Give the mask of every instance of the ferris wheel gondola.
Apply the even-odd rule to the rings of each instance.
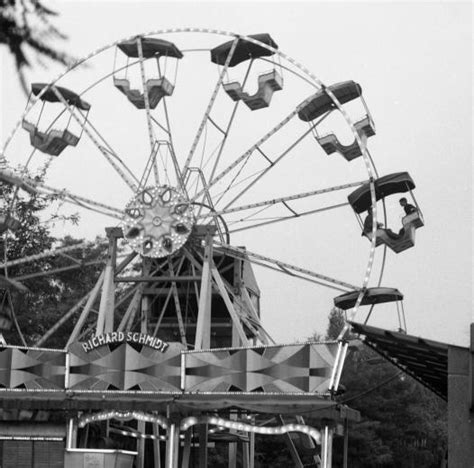
[[[409,192],[415,204],[413,211],[405,215],[402,219],[402,228],[397,234],[381,225],[377,225],[376,236],[376,245],[387,245],[394,253],[399,253],[415,245],[415,230],[424,226],[423,214],[414,196],[415,183],[411,177],[407,172],[401,172],[387,175],[374,180],[376,201],[383,200],[390,195]],[[349,195],[348,200],[362,225],[360,218],[360,214],[370,209],[372,205],[370,194],[370,184],[364,184]],[[371,240],[373,235],[371,231],[363,229],[362,235]]]
[[[373,288],[369,288],[364,291],[360,306],[371,306],[364,323],[367,323],[373,310],[373,306],[378,304],[391,303],[395,304],[398,317],[399,330],[406,332],[406,322],[403,304],[404,295],[397,289],[385,287],[377,287]],[[340,295],[334,298],[334,306],[345,311],[352,309],[357,302],[359,291],[354,291]]]
[[[356,158],[362,156],[362,147],[356,138],[350,145],[342,145],[335,133],[321,134],[318,131],[318,126],[324,119],[330,115],[332,111],[337,109],[333,101],[328,94],[323,88],[314,95],[311,100],[301,107],[298,115],[301,120],[308,122],[312,122],[321,117],[317,122],[314,128],[314,135],[317,141],[328,155],[338,151],[347,161],[351,161]],[[367,139],[375,134],[375,125],[369,110],[362,95],[362,89],[360,85],[353,81],[346,81],[329,86],[328,90],[334,94],[341,104],[344,104],[359,98],[365,109],[366,115],[354,123],[354,130],[358,135],[363,145],[366,146]]]
[[[31,87],[31,95],[38,96],[42,103],[36,122],[30,121],[25,118],[22,121],[22,127],[29,133],[31,145],[35,148],[44,153],[54,156],[59,156],[67,146],[76,147],[83,133],[76,135],[70,131],[71,117],[69,117],[66,124],[57,128],[51,127],[56,123],[58,116],[54,120],[50,119],[48,126],[44,122],[46,116],[42,113],[48,113],[53,110],[45,108],[49,105],[46,103],[59,104],[62,108],[62,101],[73,107],[87,113],[80,118],[82,126],[86,120],[91,107],[87,102],[83,100],[75,93],[68,89],[61,87],[50,86],[44,83],[34,83]]]
[[[234,67],[245,62],[250,61],[242,82],[231,80],[223,83],[223,89],[234,102],[242,101],[252,111],[264,108],[269,107],[274,93],[283,89],[283,78],[281,73],[277,69],[274,62],[270,59],[270,63],[274,65],[272,70],[259,74],[257,78],[257,89],[255,93],[251,95],[243,90],[249,80],[249,76],[254,61],[266,57],[272,57],[275,53],[271,50],[265,48],[257,43],[248,41],[242,38],[234,45],[234,41],[229,41],[216,47],[211,50],[211,61],[221,66],[225,66],[227,58],[232,51],[232,57],[227,66]],[[260,43],[268,45],[277,50],[278,46],[269,34],[257,34],[248,36]]]
[[[121,42],[117,44],[117,48],[127,56],[127,64],[125,67],[125,77],[119,78],[116,72],[116,64],[114,59],[114,69],[113,82],[115,87],[122,92],[137,109],[144,109],[148,106],[149,109],[155,109],[161,99],[166,96],[172,96],[174,89],[174,84],[162,73],[160,65],[160,59],[169,60],[167,59],[178,60],[183,58],[182,52],[171,42],[161,39],[137,37],[133,39]],[[157,68],[155,75],[151,77],[145,76],[145,69],[141,66],[141,71],[144,85],[142,90],[132,88],[128,75],[130,58],[138,58],[143,65],[144,60],[155,59]]]

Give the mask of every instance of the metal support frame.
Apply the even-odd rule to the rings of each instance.
[[[204,256],[201,279],[201,287],[199,297],[198,315],[197,320],[195,342],[195,350],[210,348],[211,320],[212,286],[211,266],[213,253],[213,239],[212,232],[208,231],[205,238]]]
[[[73,330],[67,342],[65,347],[68,348],[77,338],[91,310],[93,305],[96,300],[101,289],[104,281],[105,272],[103,271],[99,277],[94,287],[88,296],[87,301],[79,318],[75,325]]]
[[[70,418],[67,423],[66,445],[67,450],[68,449],[72,449],[77,447],[77,424],[74,418]]]
[[[208,468],[208,424],[201,424],[198,429],[199,443],[199,468]]]
[[[344,418],[344,431],[343,452],[343,468],[348,468],[348,454],[349,434],[349,423],[348,418]]]
[[[112,332],[114,319],[115,297],[115,281],[114,281],[116,265],[117,245],[117,239],[122,236],[122,230],[119,228],[106,228],[107,236],[109,240],[109,246],[106,266],[104,272],[104,278],[103,283],[96,329],[96,336],[108,332]]]
[[[289,433],[285,433],[284,437],[285,441],[286,444],[290,451],[291,456],[294,463],[295,468],[304,468],[304,465],[301,459],[295,444]],[[281,424],[284,426],[285,422],[282,415],[278,415],[278,419]]]
[[[332,468],[332,452],[333,432],[334,432],[333,428],[326,425],[323,431],[322,443],[321,452],[321,468]]]
[[[175,306],[175,310],[178,322],[178,325],[180,336],[181,341],[186,348],[187,346],[187,342],[185,329],[185,325],[183,319],[177,286],[175,281],[172,281],[171,289],[173,296]],[[168,263],[169,270],[171,277],[175,277],[173,266],[171,260],[169,260]]]
[[[165,468],[178,468],[179,450],[179,428],[176,423],[172,423],[168,426],[167,433],[166,456]]]
[[[215,282],[220,294],[223,299],[231,318],[236,331],[240,339],[243,346],[248,346],[251,344],[247,338],[240,319],[236,311],[228,293],[224,283],[213,261],[211,259],[211,270],[212,276]]]
[[[181,468],[189,468],[190,458],[192,446],[192,430],[194,429],[190,428],[192,429],[187,430],[184,435],[184,444],[183,451]]]

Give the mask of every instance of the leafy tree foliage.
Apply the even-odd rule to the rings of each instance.
[[[18,278],[29,289],[28,293],[12,290],[13,308],[26,342],[30,345],[34,343],[58,320],[92,288],[101,267],[101,263],[91,263],[100,261],[104,253],[104,247],[97,241],[84,248],[68,251],[67,256],[52,256],[13,266],[3,271],[2,275],[7,274],[9,278]],[[73,245],[80,242],[69,237],[58,239],[51,234],[50,223],[41,221],[40,213],[52,203],[51,197],[18,193],[16,198],[15,209],[11,209],[12,196],[15,190],[12,186],[1,183],[0,188],[0,212],[5,216],[11,216],[12,211],[19,222],[18,229],[6,233],[0,245],[0,258],[10,261],[38,254],[52,248]],[[69,321],[47,344],[51,347],[62,347],[73,326],[73,321]],[[2,333],[9,344],[22,344],[17,329],[13,328]],[[69,269],[72,264],[71,257],[75,259],[81,264],[80,268]],[[75,221],[75,217],[64,221]]]
[[[5,44],[14,58],[17,70],[23,90],[27,93],[27,85],[24,72],[25,67],[31,67],[31,61],[28,57],[27,49],[31,50],[36,56],[40,64],[43,57],[66,65],[72,63],[73,57],[51,45],[51,41],[57,39],[67,39],[65,35],[52,24],[51,20],[58,14],[45,6],[41,0],[0,0],[0,44]]]
[[[446,451],[447,437],[446,403],[416,381],[400,371],[369,348],[359,343],[348,356],[340,382],[348,390],[338,398],[352,408],[361,412],[362,421],[350,427],[349,465],[354,468],[404,467],[431,468],[439,467]],[[342,312],[336,310],[331,313],[328,331],[328,338],[334,338],[340,332],[343,322]],[[335,466],[342,466],[342,440],[336,439],[334,452]]]

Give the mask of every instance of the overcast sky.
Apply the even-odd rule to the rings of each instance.
[[[410,3],[228,2],[122,2],[63,1],[48,3],[61,14],[55,23],[70,36],[64,45],[71,54],[81,56],[104,45],[133,34],[175,27],[207,27],[247,34],[270,32],[282,51],[303,64],[326,84],[351,79],[360,83],[376,124],[377,134],[369,140],[368,145],[380,175],[407,170],[417,185],[415,193],[425,217],[425,226],[417,231],[415,247],[397,255],[389,250],[383,285],[398,288],[403,293],[409,333],[460,345],[468,345],[472,303],[472,16],[470,3]],[[300,222],[237,237],[233,243],[261,253],[361,284],[370,245],[361,237],[353,214],[347,210],[332,218],[323,216],[312,223]],[[279,275],[256,269],[263,298],[263,323],[280,343],[306,338],[314,332],[324,333],[334,291],[327,291],[300,281],[281,279]],[[288,181],[280,180],[272,185],[273,195],[292,193],[284,186],[301,186],[301,191],[364,179],[363,162],[347,163],[338,155],[326,156],[312,140],[312,145],[320,160],[316,169],[310,169],[303,157]],[[19,117],[26,103],[16,80],[12,61],[2,47],[2,102],[1,111],[3,139]],[[110,130],[109,134],[120,146],[120,135],[128,117],[112,105],[94,124]],[[381,309],[380,313],[374,313],[374,325],[394,328],[395,310]],[[389,203],[389,223],[395,231],[399,228],[401,212],[395,196]],[[48,80],[56,75],[60,68],[45,70],[37,69],[28,75],[32,81]],[[208,73],[197,68],[192,72],[178,78],[192,87],[193,74]],[[98,70],[95,64],[88,72],[98,77],[112,71],[108,66]],[[74,171],[70,178],[89,177],[91,171],[82,164],[82,173]],[[258,202],[265,196],[255,191],[251,198]],[[377,250],[376,267],[380,266],[382,251]],[[267,130],[265,123],[261,122],[261,135]],[[197,102],[201,92],[199,88],[194,92]],[[295,90],[295,104],[301,101]],[[328,222],[334,232],[326,231]]]

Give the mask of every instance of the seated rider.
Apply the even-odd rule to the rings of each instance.
[[[413,205],[408,203],[406,198],[402,197],[399,201],[400,204],[403,208],[405,212],[405,215],[408,215],[417,212],[417,208]],[[399,232],[399,236],[403,235],[405,231],[405,227],[402,227]]]
[[[404,197],[399,200],[400,205],[402,206],[404,210],[406,215],[412,214],[413,213],[417,211],[417,209],[415,206],[408,203],[406,198]]]
[[[372,208],[370,207],[367,211],[367,216],[364,221],[362,235],[365,235],[372,232],[373,222],[372,216],[373,216],[372,212]],[[394,240],[397,240],[399,237],[399,235],[388,228],[383,228],[383,224],[378,222],[377,225],[377,229],[380,229],[384,231],[387,235],[389,237]]]
[[[369,207],[367,211],[367,215],[364,221],[363,226],[363,230],[362,235],[364,235],[372,232],[373,224],[373,214],[372,207]],[[377,225],[377,229],[379,229],[383,228],[383,224],[378,222]]]

